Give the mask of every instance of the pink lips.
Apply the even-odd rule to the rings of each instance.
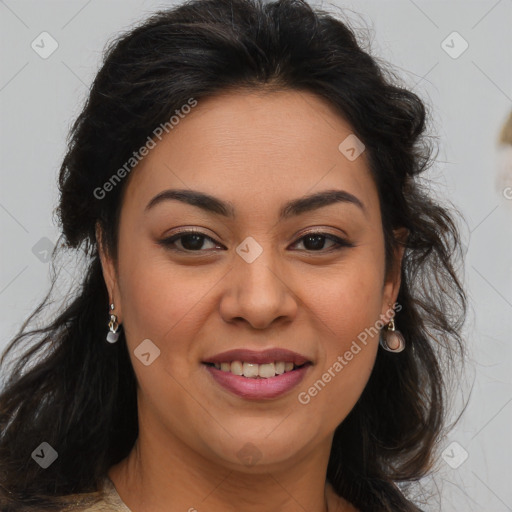
[[[276,361],[287,361],[301,366],[291,371],[268,378],[249,378],[217,369],[213,366],[205,365],[206,369],[217,383],[230,392],[245,399],[254,400],[267,400],[276,398],[288,392],[300,383],[311,365],[311,361],[299,354],[285,349],[272,349],[260,352],[242,349],[234,349],[205,359],[203,363],[217,363],[237,361],[248,362],[260,364],[270,363]]]
[[[245,399],[260,400],[271,399],[276,398],[289,391],[300,383],[304,377],[310,365],[307,364],[299,368],[271,378],[248,378],[220,370],[212,366],[205,366],[217,383],[229,391]]]

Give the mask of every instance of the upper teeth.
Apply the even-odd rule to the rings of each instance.
[[[294,362],[283,362],[283,361],[261,364],[237,361],[230,362],[214,363],[216,368],[226,372],[230,372],[236,375],[252,378],[268,378],[288,372],[294,369]]]

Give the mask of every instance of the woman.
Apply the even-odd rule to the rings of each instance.
[[[297,0],[264,3],[250,0],[197,0],[156,14],[112,44],[74,127],[61,169],[59,214],[64,245],[89,257],[82,286],[53,322],[42,328],[20,332],[5,352],[4,358],[27,337],[39,340],[16,361],[0,397],[0,476],[3,510],[226,511],[419,511],[399,483],[419,479],[429,470],[443,425],[447,371],[463,352],[460,331],[465,313],[465,295],[456,274],[459,238],[451,212],[430,198],[418,180],[432,158],[424,133],[426,114],[423,102],[366,54],[346,24]],[[45,356],[34,364],[38,350]]]

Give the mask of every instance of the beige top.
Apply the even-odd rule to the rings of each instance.
[[[66,512],[76,510],[80,512],[132,512],[120,497],[113,483],[108,476],[106,476],[103,485],[103,489],[105,492],[105,497],[93,505],[84,508],[74,509],[66,509]],[[338,511],[340,506],[343,504],[344,508],[347,512],[357,512],[357,509],[341,498],[336,495],[330,483],[327,484],[329,496],[329,510]]]
[[[77,509],[84,512],[132,512],[122,500],[119,495],[113,483],[107,475],[104,480],[103,488],[106,494],[104,498],[93,505],[83,509]]]

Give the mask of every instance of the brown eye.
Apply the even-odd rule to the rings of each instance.
[[[213,243],[216,249],[219,245],[210,237],[198,231],[185,231],[174,235],[159,242],[163,246],[170,249],[183,252],[204,252],[203,249],[205,241],[209,241]]]
[[[207,240],[215,246],[208,249],[224,248],[210,237],[198,231],[184,231],[160,241],[159,244],[165,247],[176,251],[185,252],[205,252],[204,245]],[[302,242],[307,252],[327,252],[331,250],[337,250],[346,247],[354,247],[354,245],[346,240],[330,234],[321,232],[313,232],[305,235],[295,242],[294,246]],[[325,248],[326,241],[330,241],[333,245],[329,247]]]
[[[346,240],[327,233],[319,232],[312,232],[305,235],[298,240],[295,244],[299,243],[301,241],[308,252],[318,252],[322,251],[326,252],[330,249],[336,250],[345,247],[351,247],[355,246]],[[324,245],[326,240],[330,241],[335,244],[325,249]]]

